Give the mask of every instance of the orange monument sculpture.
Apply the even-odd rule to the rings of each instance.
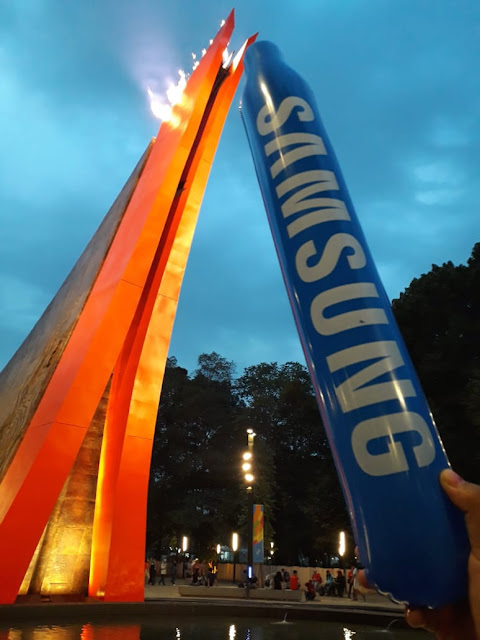
[[[235,57],[225,65],[222,57],[234,28],[233,10],[187,83],[181,100],[173,109],[173,120],[163,123],[85,251],[35,327],[0,375],[0,603],[13,603],[19,594],[87,594],[108,601],[143,601],[144,592],[145,530],[148,480],[154,429],[165,364],[181,285],[200,205],[221,131],[242,72],[243,53],[256,36],[249,38]]]

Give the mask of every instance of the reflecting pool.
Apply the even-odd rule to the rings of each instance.
[[[113,620],[88,622],[81,624],[38,625],[23,623],[7,626],[0,626],[0,640],[200,640],[365,640],[410,640],[426,638],[425,632],[395,628],[394,624],[384,629],[364,625],[349,623],[348,626],[340,623],[313,621],[275,621],[270,618],[253,618],[190,616],[169,616],[149,617],[143,620],[133,619],[123,620],[121,624]]]

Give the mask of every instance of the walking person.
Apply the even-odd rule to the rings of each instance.
[[[352,593],[353,585],[353,574],[354,566],[353,564],[348,572],[347,578],[348,590],[348,598],[350,598]]]
[[[360,585],[359,578],[359,571],[357,567],[354,567],[353,572],[353,600],[357,601],[358,599],[358,595],[362,596],[364,601],[366,600],[365,594],[359,590]]]
[[[169,571],[171,580],[170,581],[171,585],[175,586],[176,580],[176,570],[177,564],[176,559],[174,555],[171,555],[169,559]]]
[[[314,584],[315,592],[319,594],[319,595],[323,595],[323,589],[321,585],[322,583],[322,577],[320,573],[317,568],[315,568],[311,578],[312,583]]]
[[[165,580],[165,578],[167,574],[167,564],[166,557],[162,556],[160,564],[160,577],[158,585],[159,584],[166,585]]]
[[[149,566],[149,579],[148,584],[153,585],[151,586],[155,585],[156,571],[156,561],[152,558],[151,558]]]

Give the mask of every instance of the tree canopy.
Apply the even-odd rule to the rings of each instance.
[[[471,481],[480,482],[480,267],[480,242],[474,246],[467,264],[455,266],[452,262],[446,262],[442,266],[432,265],[431,271],[413,280],[408,288],[391,305],[423,387],[448,455],[455,469]]]

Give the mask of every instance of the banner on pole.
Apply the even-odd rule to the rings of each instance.
[[[264,505],[254,504],[253,507],[253,562],[260,563],[264,563]]]

